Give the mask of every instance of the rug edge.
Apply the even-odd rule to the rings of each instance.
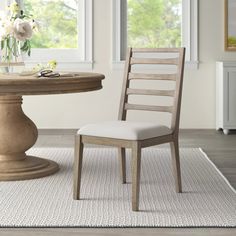
[[[203,149],[199,147],[198,149],[200,150],[200,151],[208,161],[214,168],[217,172],[224,180],[229,187],[233,192],[234,193],[236,194],[236,190],[231,184],[229,181],[219,169],[208,156],[203,150]]]
[[[113,228],[236,228],[236,225],[230,225],[232,226],[227,225],[229,226],[0,226],[0,228],[108,228],[106,227]],[[221,177],[223,177],[224,181],[227,185],[233,192],[234,193],[236,193],[236,191],[233,187],[228,180],[218,168],[212,161],[209,157],[203,150],[201,147],[190,148],[186,147],[188,148],[180,148],[180,150],[187,149],[192,149],[199,150],[200,152],[206,159],[216,171],[216,172],[220,174]],[[70,147],[46,147],[48,149],[52,149],[54,148],[59,149],[57,148],[66,149],[74,149]],[[40,149],[40,148],[44,149],[46,148],[40,147],[35,147],[35,149]],[[161,149],[159,148],[154,148],[157,149]],[[166,149],[170,149],[168,148],[163,148]]]

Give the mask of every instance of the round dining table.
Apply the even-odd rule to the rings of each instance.
[[[23,180],[43,177],[53,174],[59,170],[59,166],[56,162],[46,159],[28,155],[26,153],[36,142],[38,135],[38,131],[36,126],[30,118],[25,115],[22,109],[23,95],[45,95],[54,94],[77,93],[98,90],[102,88],[102,80],[105,78],[103,74],[82,72],[80,73],[61,73],[61,77],[38,77],[34,75],[8,74],[0,74],[0,181],[4,181]]]

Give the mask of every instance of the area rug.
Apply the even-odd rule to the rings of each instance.
[[[128,152],[127,168],[128,172],[128,184],[120,184],[118,161],[116,149],[108,148],[85,148],[81,193],[82,200],[78,201],[73,200],[72,195],[73,148],[34,148],[27,153],[51,159],[59,163],[60,171],[53,175],[38,179],[24,181],[6,182],[0,182],[0,227],[7,227],[236,227],[236,192],[208,158],[201,149],[180,149],[181,157],[183,194],[175,193],[174,180],[172,173],[171,158],[169,149],[146,148],[142,152],[141,188],[140,197],[140,212],[132,212],[131,208],[130,157],[130,152]]]

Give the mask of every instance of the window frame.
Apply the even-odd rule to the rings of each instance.
[[[186,64],[188,68],[198,69],[199,62],[198,59],[198,0],[182,0],[182,44],[186,49]],[[113,38],[113,48],[112,52],[113,66],[118,67],[123,64],[123,61],[125,57],[124,53],[125,53],[127,45],[127,18],[125,13],[127,9],[127,0],[113,0],[112,8],[113,16],[113,32],[112,30]]]
[[[93,65],[93,0],[79,0],[78,9],[78,16],[81,16],[78,24],[78,28],[81,35],[80,38],[78,35],[78,45],[81,45],[81,47],[73,49],[48,49],[42,48],[32,49],[32,53],[30,57],[26,56],[25,55],[24,60],[25,64],[31,66],[40,63],[46,64],[49,60],[54,59],[58,61],[58,66],[61,69],[79,68],[92,69]],[[16,0],[22,6],[24,0]]]

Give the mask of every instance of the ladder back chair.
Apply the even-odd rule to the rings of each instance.
[[[112,146],[118,147],[118,154],[120,165],[122,183],[126,183],[126,165],[125,148],[131,148],[132,154],[132,211],[139,211],[140,170],[141,166],[141,149],[147,147],[165,143],[170,143],[171,152],[176,190],[178,192],[182,192],[179,153],[179,143],[178,139],[179,131],[179,125],[181,102],[183,79],[185,56],[185,48],[157,48],[153,49],[137,48],[128,48],[127,53],[119,112],[118,121],[113,121],[87,125],[81,128],[78,132],[75,138],[74,182],[74,200],[80,199],[80,193],[81,177],[83,154],[84,143]],[[152,122],[132,122],[126,120],[128,110],[154,111],[157,112],[166,112],[171,114],[171,123],[169,127]],[[129,102],[129,95],[149,95],[154,96],[169,97],[173,98],[173,106],[160,106],[133,104]],[[135,89],[130,86],[132,80],[153,80],[173,82],[175,89],[171,90]],[[168,65],[175,67],[175,73],[145,73],[133,72],[133,65],[147,65],[157,66]],[[143,57],[150,54],[150,57]],[[138,54],[142,56],[135,57]],[[158,57],[153,57],[158,54]]]

